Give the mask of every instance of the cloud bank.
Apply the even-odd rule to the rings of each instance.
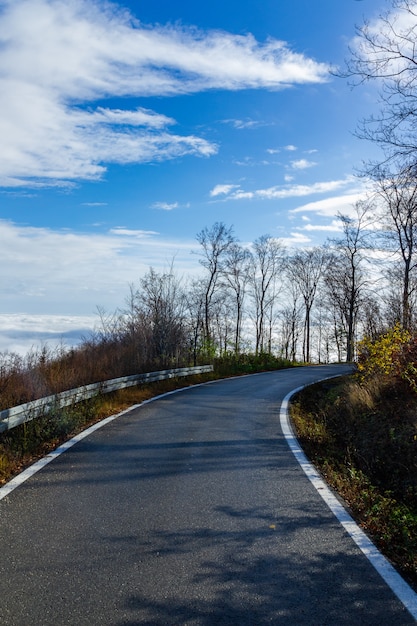
[[[198,261],[189,253],[199,245],[193,241],[180,242],[168,240],[155,231],[137,230],[120,227],[111,229],[105,232],[87,233],[22,226],[0,219],[0,262],[2,269],[0,280],[0,298],[2,305],[2,313],[26,312],[43,314],[64,315],[70,310],[75,315],[92,315],[99,305],[111,311],[123,305],[130,284],[138,282],[152,265],[157,271],[165,271],[174,258],[178,273],[190,275],[199,270]]]
[[[301,197],[329,193],[344,189],[358,183],[356,183],[355,177],[349,176],[347,178],[331,181],[316,182],[309,185],[289,184],[261,189],[251,190],[243,190],[240,185],[226,184],[217,184],[210,192],[210,197],[216,197],[221,196],[223,200],[248,200],[257,199],[272,200]]]
[[[257,89],[277,90],[296,84],[320,83],[328,79],[329,66],[292,51],[286,43],[272,38],[260,44],[251,34],[242,36],[220,31],[203,31],[178,25],[156,26],[144,25],[117,4],[98,0],[0,0],[0,93],[2,150],[0,156],[0,187],[67,185],[72,181],[101,179],[109,163],[127,164],[170,159],[185,155],[210,156],[218,150],[215,144],[201,137],[171,132],[175,120],[143,107],[128,110],[103,106],[103,100],[126,97],[172,96],[216,89],[226,90]]]

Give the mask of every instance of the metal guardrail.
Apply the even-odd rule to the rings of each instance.
[[[98,395],[107,393],[139,384],[180,377],[209,372],[213,371],[213,365],[171,369],[123,377],[87,385],[26,403],[21,405],[0,411],[0,434],[17,426],[58,409],[75,404],[81,401],[86,400]]]

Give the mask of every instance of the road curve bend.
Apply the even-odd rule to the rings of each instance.
[[[407,625],[417,623],[358,547],[307,478],[286,441],[279,420],[281,401],[295,388],[347,371],[347,366],[317,366],[257,374],[189,388],[136,407],[91,433],[12,491],[4,491],[0,504],[0,625],[5,626],[48,626],[141,625],[164,626],[260,625]]]

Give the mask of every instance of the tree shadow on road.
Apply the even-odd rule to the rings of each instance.
[[[120,626],[139,624],[147,626],[209,626],[225,624],[260,626],[265,624],[355,626],[385,626],[415,624],[414,620],[395,598],[369,563],[352,550],[316,551],[309,546],[310,516],[300,512],[298,519],[282,519],[272,524],[270,514],[266,508],[238,509],[223,507],[218,512],[242,528],[226,530],[203,528],[169,532],[156,531],[152,545],[144,546],[154,558],[165,559],[166,574],[151,580],[157,588],[132,594],[126,598],[122,608],[124,614],[131,614],[131,618],[118,622]],[[186,567],[187,554],[190,560],[189,572],[178,566],[179,561]],[[335,522],[330,518],[322,522],[331,529]]]

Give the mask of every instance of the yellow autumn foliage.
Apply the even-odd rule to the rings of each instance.
[[[359,342],[358,347],[358,368],[363,378],[377,374],[381,375],[400,374],[400,358],[405,346],[410,342],[411,336],[410,332],[404,329],[398,324],[376,339],[371,339],[367,336]]]

